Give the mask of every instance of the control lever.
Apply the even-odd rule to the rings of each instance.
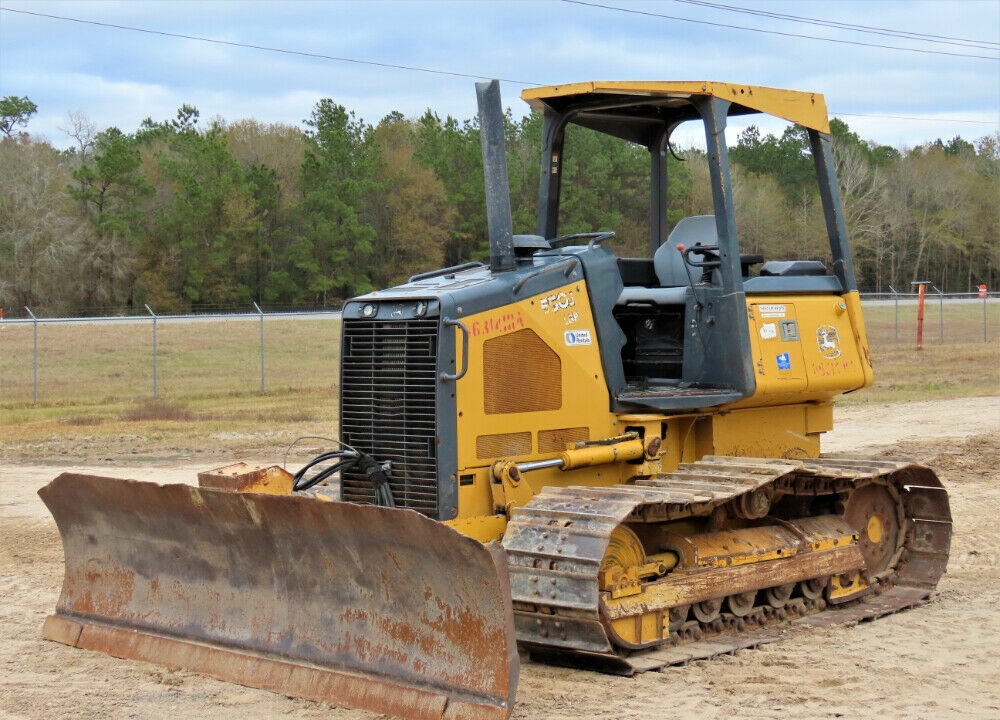
[[[704,306],[704,304],[696,288],[696,285],[691,274],[690,266],[697,261],[689,261],[689,252],[692,251],[680,243],[676,245],[677,251],[681,254],[686,276],[695,301],[694,308],[696,316],[691,319],[691,323],[697,334],[701,347],[705,350],[705,345],[701,330],[701,324],[697,318],[700,314]],[[701,246],[695,246],[696,249]]]

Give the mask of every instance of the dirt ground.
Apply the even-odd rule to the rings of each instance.
[[[1000,476],[1000,399],[993,397],[937,402],[854,406],[837,410],[837,427],[825,443],[826,451],[913,458],[935,468],[951,494],[955,529],[948,571],[928,604],[876,621],[822,629],[790,629],[785,640],[757,649],[626,679],[523,661],[517,704],[512,717],[518,720],[580,720],[584,718],[821,718],[1000,718],[1000,666],[995,647],[1000,635]],[[120,660],[41,640],[42,620],[54,608],[62,578],[61,549],[56,527],[34,492],[68,465],[57,452],[34,462],[0,467],[0,683],[0,718],[56,720],[62,718],[158,719],[164,717],[221,720],[280,717],[366,720],[378,717],[229,684],[144,663]],[[73,469],[166,482],[192,480],[198,471],[226,463],[233,458],[211,458],[194,468],[157,460],[131,465],[110,459]],[[88,457],[103,456],[96,447]]]

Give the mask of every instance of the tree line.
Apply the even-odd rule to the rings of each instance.
[[[140,313],[147,304],[159,313],[246,309],[254,302],[265,308],[333,307],[353,295],[396,283],[419,271],[489,257],[478,123],[428,112],[416,119],[394,112],[372,125],[329,98],[319,101],[302,127],[245,120],[203,122],[197,109],[184,104],[170,120],[146,120],[131,134],[114,127],[98,130],[84,115],[70,114],[65,127],[75,146],[60,151],[25,130],[37,108],[30,99],[11,96],[0,100],[0,307],[56,315]],[[832,131],[841,189],[860,285],[866,291],[908,290],[911,280],[929,280],[945,291],[968,291],[983,282],[993,288],[1000,277],[997,198],[1000,190],[1000,134],[971,143],[959,137],[902,150],[865,141],[835,118]],[[770,258],[823,257],[827,245],[805,132],[791,125],[780,137],[749,127],[730,149],[739,234],[744,250]],[[615,229],[614,249],[621,255],[645,255],[649,159],[645,149],[572,127],[563,166],[562,232]],[[508,112],[506,125],[514,232],[534,233],[542,123],[538,114],[515,120]],[[672,152],[669,162],[670,221],[712,211],[705,152],[690,148]]]

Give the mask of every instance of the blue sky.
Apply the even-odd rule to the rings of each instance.
[[[83,113],[100,129],[112,125],[131,133],[145,117],[168,119],[185,103],[197,106],[203,118],[244,119],[300,125],[320,98],[331,97],[373,124],[393,109],[415,117],[428,108],[464,119],[475,115],[474,78],[441,73],[502,78],[504,100],[518,116],[527,110],[517,96],[525,86],[599,79],[707,79],[822,92],[830,109],[863,137],[902,148],[957,134],[971,140],[1000,130],[1000,0],[841,0],[837,2],[725,0],[704,4],[677,1],[598,0],[576,3],[547,0],[456,2],[259,2],[247,0],[46,1],[0,0],[0,96],[27,95],[40,107],[28,130],[60,147],[72,144],[64,132],[69,112]],[[15,10],[363,61],[352,62],[265,51],[29,15]],[[936,35],[938,42],[919,41],[808,24],[804,18]],[[798,16],[796,22],[737,12],[719,5]],[[830,38],[837,42],[750,31],[720,25]],[[440,73],[382,67],[368,62],[426,68]],[[890,45],[933,52],[904,51],[846,43]],[[951,44],[967,38],[987,45]]]

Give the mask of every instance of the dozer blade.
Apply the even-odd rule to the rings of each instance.
[[[417,513],[292,496],[249,494],[64,473],[38,492],[58,524],[65,553],[65,580],[55,614],[47,618],[42,634],[48,639],[121,657],[154,662],[276,692],[408,718],[507,718],[513,704],[519,670],[506,564],[500,547],[483,545]]]

